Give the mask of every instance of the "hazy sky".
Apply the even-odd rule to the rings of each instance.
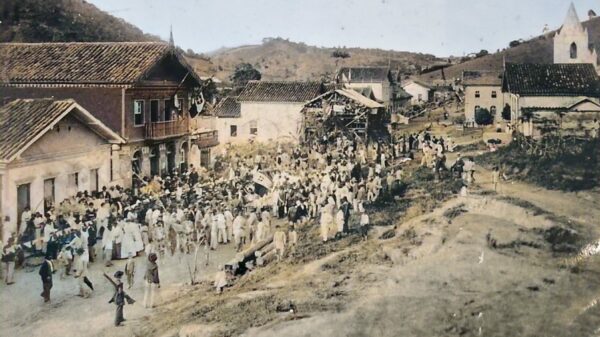
[[[170,27],[172,23],[176,44],[185,49],[190,48],[198,52],[209,52],[219,48],[260,43],[264,37],[280,37],[317,46],[328,46],[367,47],[430,53],[440,56],[458,55],[486,49],[491,52],[504,47],[512,40],[539,35],[546,23],[553,30],[562,24],[571,0],[125,0],[87,0],[103,10],[122,18],[151,34],[167,39]],[[574,0],[580,19],[587,20],[587,10],[593,9],[600,14],[600,0]]]

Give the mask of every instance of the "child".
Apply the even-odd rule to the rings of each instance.
[[[125,266],[125,273],[127,277],[128,287],[128,289],[131,289],[133,285],[134,281],[135,267],[135,261],[133,260],[133,256],[132,252],[129,252],[128,257],[128,259]]]
[[[368,229],[370,222],[368,214],[363,209],[361,213],[360,220],[360,230],[363,240],[367,240],[368,236]]]
[[[290,227],[290,229],[288,233],[288,238],[290,249],[292,253],[295,253],[298,240],[298,235],[295,229],[295,225],[291,224]]]
[[[123,307],[125,304],[125,299],[128,304],[133,304],[135,301],[124,292],[123,288],[123,284],[121,280],[124,273],[121,271],[117,271],[114,275],[116,281],[113,281],[108,275],[104,274],[105,277],[112,283],[115,288],[115,292],[109,303],[115,303],[116,307],[115,320],[115,326],[120,326],[125,320],[123,314]]]

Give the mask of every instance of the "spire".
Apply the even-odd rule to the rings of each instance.
[[[573,2],[571,2],[566,19],[565,20],[563,26],[563,28],[568,28],[566,27],[572,28],[576,28],[581,29],[582,27],[581,23],[579,19],[574,5]]]
[[[173,35],[173,33],[172,24],[170,27],[170,33],[169,44],[171,47],[175,47]]]

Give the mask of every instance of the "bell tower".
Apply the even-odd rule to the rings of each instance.
[[[579,19],[573,3],[571,3],[564,23],[560,29],[556,34],[554,38],[554,63],[590,63],[597,67],[598,65],[598,56],[595,49],[589,43],[589,35],[587,29],[583,27]]]

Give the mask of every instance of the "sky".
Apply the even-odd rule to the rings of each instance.
[[[507,46],[510,41],[540,35],[546,24],[552,29],[560,28],[572,0],[87,0],[101,9],[134,24],[144,31],[167,40],[172,24],[175,43],[184,49],[191,49],[200,53],[208,53],[223,47],[233,47],[251,44],[259,44],[265,37],[280,37],[310,45],[330,47],[357,47],[428,53],[438,56],[461,56],[484,49],[492,52]],[[600,0],[573,0],[581,20],[586,20],[589,8],[600,14]]]

